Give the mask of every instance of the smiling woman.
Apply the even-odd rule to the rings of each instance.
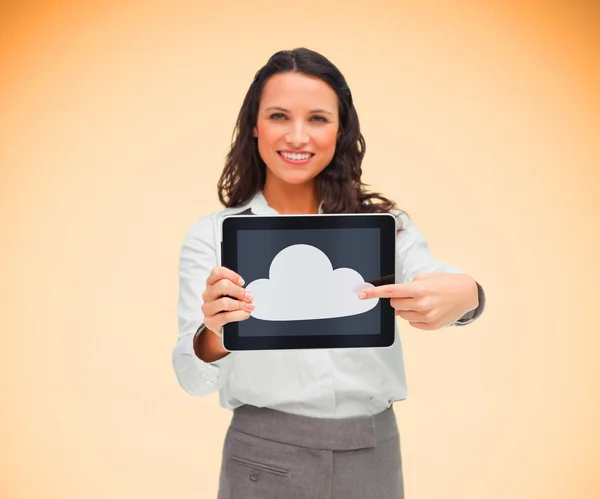
[[[275,75],[268,80],[263,90],[257,123],[252,133],[257,139],[259,153],[266,165],[265,195],[270,201],[275,209],[284,205],[281,198],[288,197],[290,189],[285,186],[296,186],[302,183],[308,195],[302,194],[303,202],[311,203],[304,208],[312,207],[315,214],[319,204],[314,186],[316,177],[330,164],[335,153],[339,127],[337,97],[333,89],[320,79],[292,72]],[[327,107],[329,118],[316,114],[315,107]],[[279,109],[285,112],[271,114],[272,109]],[[273,103],[280,103],[286,107],[272,106]]]
[[[262,96],[257,123],[252,133],[258,140],[258,150],[266,165],[265,196],[272,200],[272,206],[276,209],[282,206],[281,198],[287,196],[286,184],[297,185],[303,183],[311,195],[302,197],[313,207],[313,212],[318,207],[317,194],[313,187],[316,178],[331,162],[335,153],[335,146],[339,133],[339,123],[337,97],[333,89],[322,80],[291,72],[278,74],[270,78],[265,85]],[[280,102],[284,107],[271,105]],[[274,108],[282,112],[272,114]],[[316,109],[325,107],[331,110]],[[325,112],[329,118],[324,117]]]
[[[427,243],[407,215],[381,194],[366,192],[361,179],[365,145],[349,87],[339,70],[321,54],[303,48],[275,53],[256,75],[239,112],[234,137],[217,189],[225,210],[200,218],[185,236],[180,259],[179,338],[173,353],[173,365],[181,386],[192,395],[203,396],[219,390],[221,404],[234,412],[224,445],[220,476],[219,499],[238,497],[261,499],[287,497],[402,498],[404,494],[400,439],[392,402],[406,398],[406,383],[400,338],[396,328],[394,344],[389,348],[227,351],[222,341],[222,326],[262,315],[261,290],[254,281],[245,285],[243,277],[221,265],[218,258],[224,217],[237,214],[271,215],[290,214],[391,213],[396,216],[396,283],[381,288],[400,315],[421,330],[472,322],[483,312],[482,287],[460,269],[441,264],[430,254]],[[271,289],[269,306],[287,310],[298,320],[306,320],[306,311],[297,309],[306,297]],[[353,298],[354,269],[344,269],[351,278],[331,292]],[[368,310],[377,304],[372,295],[369,300],[354,303],[358,311]],[[316,309],[325,301],[320,294],[312,297]],[[292,257],[306,259],[305,255],[296,254]]]
[[[281,213],[316,213],[321,202],[323,213],[389,212],[396,204],[379,193],[367,193],[361,179],[361,165],[366,150],[351,92],[343,75],[331,62],[321,55],[308,49],[297,49],[293,51],[281,51],[273,55],[264,67],[257,72],[239,112],[235,131],[237,135],[228,154],[218,186],[220,201],[227,207],[239,206],[249,201],[259,188],[263,191],[271,206]]]

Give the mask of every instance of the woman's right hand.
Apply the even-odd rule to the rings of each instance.
[[[255,307],[252,293],[246,291],[243,287],[244,281],[238,274],[223,266],[213,268],[206,281],[206,289],[202,295],[203,303],[201,308],[204,316],[204,323],[207,328],[219,334],[224,324],[232,322],[237,322],[248,319],[251,312]]]

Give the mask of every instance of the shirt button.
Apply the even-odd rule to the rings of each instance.
[[[259,471],[255,470],[252,470],[249,475],[249,476],[252,481],[256,481],[258,480],[260,475]]]

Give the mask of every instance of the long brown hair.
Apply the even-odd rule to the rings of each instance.
[[[334,156],[329,164],[316,178],[317,194],[322,202],[323,213],[384,213],[396,208],[395,202],[378,193],[370,193],[365,190],[366,185],[361,180],[362,170],[361,166],[366,150],[365,140],[360,131],[359,121],[350,90],[343,75],[328,59],[316,52],[305,48],[276,52],[257,73],[245,97],[237,119],[232,138],[232,145],[226,157],[225,166],[218,183],[219,200],[225,207],[237,207],[249,201],[257,191],[264,188],[266,176],[266,166],[259,153],[253,129],[256,124],[260,100],[265,83],[272,76],[279,73],[294,72],[321,79],[335,91],[338,97],[340,127]]]

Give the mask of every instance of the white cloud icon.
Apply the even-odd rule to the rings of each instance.
[[[269,279],[263,278],[253,281],[247,285],[246,289],[253,293],[255,308],[251,313],[252,317],[263,320],[281,321],[321,319],[350,316],[367,312],[376,306],[379,298],[360,300],[357,294],[359,290],[374,286],[366,282],[358,272],[349,268],[339,268],[334,270],[330,261],[326,254],[311,245],[297,244],[288,247],[279,252],[272,261],[269,271]]]

